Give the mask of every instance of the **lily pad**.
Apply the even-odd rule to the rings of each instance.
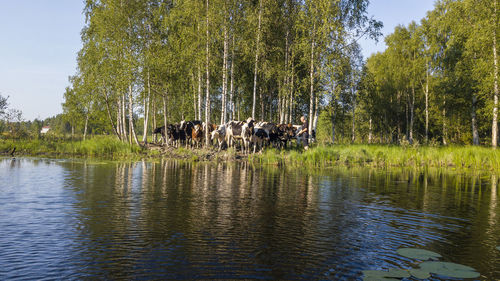
[[[400,279],[397,279],[386,277],[386,274],[389,272],[384,271],[370,270],[366,270],[361,272],[364,274],[363,281],[395,281]]]
[[[481,275],[477,272],[476,272],[474,268],[463,265],[458,264],[449,262],[444,262],[428,261],[420,264],[420,269],[436,274],[454,278],[476,278]]]
[[[380,280],[384,281],[391,280],[398,280],[396,279],[391,279],[394,278],[407,278],[411,276],[408,271],[400,269],[390,269],[389,271],[385,271],[369,270],[362,271],[364,276],[363,280]]]
[[[369,277],[365,277],[364,276],[363,281],[399,281],[399,279],[391,278],[380,277],[372,276],[367,276]]]
[[[397,253],[402,256],[414,259],[424,260],[435,259],[439,258],[442,256],[440,254],[430,251],[422,249],[412,248],[401,248],[397,250]]]
[[[393,269],[389,269],[389,270],[385,276],[386,277],[403,278],[408,278],[411,276],[409,272],[406,270],[400,269],[396,269],[397,268]]]
[[[410,269],[410,271],[409,271],[412,276],[418,279],[426,279],[430,278],[430,273],[431,272],[420,269]]]

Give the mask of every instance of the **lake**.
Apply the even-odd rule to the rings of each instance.
[[[398,255],[398,248],[409,247],[431,250],[442,255],[440,260],[471,266],[481,274],[480,280],[500,280],[500,218],[497,177],[488,173],[455,172],[451,170],[420,170],[352,168],[338,167],[320,170],[257,166],[246,163],[188,163],[172,161],[148,162],[110,162],[24,158],[0,158],[0,280],[107,279],[146,280],[177,279],[362,280],[362,270],[417,267],[420,261]],[[433,280],[443,280],[441,276],[433,275]]]

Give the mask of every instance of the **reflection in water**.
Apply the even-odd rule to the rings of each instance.
[[[3,159],[0,163],[0,279],[49,279],[60,278],[83,279],[98,277],[108,279],[208,279],[231,278],[266,279],[316,279],[349,280],[360,278],[361,270],[369,269],[408,268],[414,266],[413,261],[397,255],[396,250],[401,247],[420,247],[441,253],[444,260],[468,265],[476,268],[488,280],[500,278],[498,247],[499,243],[497,175],[450,174],[443,171],[391,171],[351,168],[339,168],[309,173],[269,167],[255,167],[247,163],[220,163],[198,164],[170,161],[121,163],[98,163],[49,160]]]
[[[496,175],[491,175],[491,192],[490,203],[489,214],[490,228],[494,228],[496,224],[497,218],[497,186],[498,182],[497,177]]]

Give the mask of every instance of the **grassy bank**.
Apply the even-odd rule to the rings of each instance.
[[[408,147],[381,145],[337,145],[333,146],[322,146],[314,147],[306,151],[300,151],[296,150],[286,151],[268,150],[263,153],[250,156],[250,160],[264,164],[282,165],[283,164],[300,167],[304,165],[318,167],[326,167],[334,165],[360,166],[383,167],[437,167],[441,168],[446,167],[460,169],[487,170],[493,170],[500,171],[500,150],[494,150],[490,148],[465,146],[427,147],[428,146],[412,147]]]
[[[28,140],[14,140],[10,139],[4,140],[0,140],[0,152],[5,155],[15,147],[16,149],[15,155],[35,156],[58,157],[85,157],[115,159],[123,159],[143,157],[154,153],[145,150],[135,145],[129,145],[109,136],[99,136],[83,141],[68,141],[44,139]]]
[[[132,159],[151,158],[166,158],[181,159],[193,161],[224,161],[247,160],[257,164],[284,165],[294,167],[330,167],[335,165],[354,166],[364,166],[384,168],[393,167],[430,167],[481,170],[500,171],[500,151],[484,147],[462,146],[430,147],[426,146],[412,147],[381,145],[341,145],[313,147],[306,152],[301,149],[283,150],[267,149],[261,154],[243,155],[231,148],[227,151],[217,152],[211,149],[168,148],[153,150],[121,142],[112,136],[100,136],[84,141],[68,141],[40,139],[36,140],[0,140],[0,153],[7,155],[16,146],[16,155],[76,158]]]
[[[156,159],[163,158],[176,159],[196,162],[197,161],[223,161],[240,160],[246,157],[237,154],[233,149],[216,153],[213,149],[194,149],[182,147],[178,148],[168,147],[162,147],[155,145],[147,145],[147,147],[142,147],[125,143],[112,136],[96,136],[84,141],[80,140],[75,141],[59,139],[36,139],[32,140],[22,139],[19,140],[15,139],[0,140],[0,155],[8,156],[13,149],[16,147],[15,156],[32,156],[43,157],[66,158],[93,158],[119,160],[132,160],[148,158]]]

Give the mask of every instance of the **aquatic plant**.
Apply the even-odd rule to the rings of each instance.
[[[427,261],[420,264],[420,268],[424,271],[428,271],[428,272],[448,277],[455,278],[476,278],[480,276],[479,272],[476,272],[474,268],[454,263],[448,262],[431,261]]]
[[[422,269],[413,269],[413,268],[409,270],[410,275],[418,279],[427,279],[431,277],[430,272]]]
[[[425,249],[411,248],[401,248],[396,251],[400,255],[408,258],[420,260],[427,260],[419,264],[419,268],[403,269],[391,269],[387,271],[369,270],[362,271],[364,281],[371,280],[380,280],[384,281],[391,280],[398,280],[392,278],[408,278],[412,276],[418,279],[427,279],[431,277],[430,273],[452,278],[478,278],[480,275],[475,269],[471,267],[450,262],[436,261],[426,261],[443,257],[439,254]]]
[[[410,248],[401,248],[397,250],[397,253],[402,256],[414,259],[422,260],[426,260],[438,258],[441,258],[441,255],[437,253],[430,251],[422,249]]]
[[[364,276],[363,280],[367,281],[368,280],[380,280],[384,281],[389,280],[398,280],[392,278],[408,278],[412,275],[406,270],[399,269],[393,268],[395,269],[389,269],[388,271],[368,270],[363,271]]]

